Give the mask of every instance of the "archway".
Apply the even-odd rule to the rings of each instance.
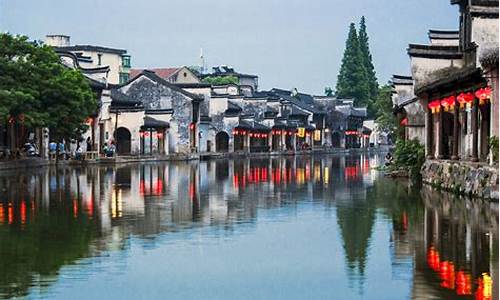
[[[229,135],[225,132],[218,132],[216,136],[216,152],[228,152],[229,148]]]
[[[129,130],[123,127],[121,127],[116,130],[116,148],[117,154],[122,155],[126,155],[131,153],[131,134]]]

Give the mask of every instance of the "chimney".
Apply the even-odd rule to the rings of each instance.
[[[61,47],[70,46],[70,36],[64,35],[46,35],[45,42],[47,45],[55,47]]]

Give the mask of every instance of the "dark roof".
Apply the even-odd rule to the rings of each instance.
[[[253,124],[253,125],[252,129],[258,131],[268,131],[272,130],[268,127],[260,123],[254,121]]]
[[[444,30],[430,29],[428,33],[428,37],[431,39],[437,39],[454,40],[458,40],[459,38],[459,31],[457,30]]]
[[[297,93],[294,97],[303,102],[307,104],[312,105],[314,102],[314,96],[308,94],[297,92]],[[277,88],[273,88],[271,91],[274,93],[281,95],[290,96],[292,95],[292,91]]]
[[[123,49],[112,48],[100,46],[86,45],[73,45],[75,46],[70,46],[54,47],[58,50],[69,51],[90,51],[108,53],[117,54],[122,55],[127,53],[127,51]]]
[[[444,94],[455,91],[458,89],[467,89],[477,85],[484,84],[485,80],[482,76],[482,72],[480,68],[472,67],[468,67],[464,68],[450,68],[439,70],[431,74],[435,79],[415,88],[415,94],[418,95],[426,94],[430,95],[435,94]]]
[[[493,6],[498,6],[499,2],[498,0],[470,0],[470,3],[471,5],[484,6],[490,7]],[[450,0],[450,2],[453,6],[453,4],[458,4],[463,5],[468,3],[469,1],[469,0]]]
[[[167,81],[156,74],[152,71],[147,70],[143,70],[142,72],[127,82],[120,85],[118,85],[118,87],[122,87],[127,85],[131,83],[143,75],[148,78],[165,86],[190,98],[194,100],[201,101],[205,100],[203,95],[199,95],[188,92],[178,86]]]
[[[230,101],[228,101],[228,106],[224,113],[226,115],[238,115],[242,110],[242,108],[238,105]]]
[[[236,128],[249,129],[249,130],[253,128],[252,124],[250,122],[240,119],[237,126],[236,127]]]
[[[230,67],[224,66],[219,66],[217,67],[213,67],[213,72],[208,74],[203,75],[203,77],[214,76],[234,76],[239,78],[243,77],[252,78],[258,78],[258,76],[257,75],[245,74],[234,71],[234,69]]]
[[[82,73],[87,74],[91,74],[108,72],[111,68],[108,66],[88,67],[84,67],[80,65],[81,60],[77,54],[68,51],[58,50],[60,49],[55,49],[55,51],[59,57],[68,57],[72,59],[75,68],[79,69]]]
[[[300,108],[308,111],[315,114],[324,114],[324,113],[320,111],[313,106],[314,100],[314,98],[310,95],[309,95],[298,93],[297,96],[291,96],[291,92],[285,90],[274,88],[270,91],[270,93],[274,94],[296,106]],[[311,101],[310,103],[308,102]]]
[[[416,97],[412,97],[414,98],[410,98],[397,105],[399,107],[403,107],[412,103],[416,102],[419,99]]]
[[[111,94],[110,92],[112,101],[111,104],[113,106],[118,106],[120,107],[125,106],[129,107],[131,106],[133,107],[142,106],[142,102],[137,100],[135,100],[127,95],[116,89],[111,89]]]
[[[479,59],[482,66],[485,67],[497,67],[498,69],[499,59],[499,49],[500,48],[496,47],[492,49],[485,50]]]
[[[304,111],[299,109],[294,106],[293,107],[292,105],[291,110],[288,115],[289,116],[309,116],[309,114],[305,112]]]
[[[173,84],[181,88],[206,88],[211,87],[211,84],[205,83],[175,83]]]
[[[463,57],[463,53],[460,51],[458,46],[438,45],[430,45],[410,44],[407,52],[410,57],[434,58],[445,59],[459,59]]]
[[[413,85],[413,80],[411,76],[395,75],[393,75],[391,81],[393,85]]]
[[[154,118],[149,116],[145,116],[144,119],[144,124],[143,128],[168,128],[170,127],[168,122],[160,120],[158,120]]]

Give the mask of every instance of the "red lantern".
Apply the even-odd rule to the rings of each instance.
[[[408,124],[408,118],[403,118],[405,119],[401,120],[400,124],[403,126],[407,126]]]
[[[194,130],[195,128],[195,123],[191,123],[189,126],[190,130]]]
[[[479,100],[480,101],[479,103],[480,105],[484,105],[491,97],[492,90],[491,87],[487,87],[483,88],[476,90],[475,95]]]
[[[433,113],[439,112],[440,110],[441,105],[441,101],[439,100],[435,100],[433,101],[432,101],[428,104],[428,108],[432,110],[430,111]]]
[[[474,99],[474,94],[470,92],[466,92],[468,93],[460,93],[457,97],[457,101],[459,102],[460,106],[460,108],[463,108],[465,104],[466,105],[469,107]]]
[[[450,97],[446,97],[441,100],[441,107],[442,105],[445,111],[453,110],[455,103],[455,96],[448,96]]]
[[[158,139],[162,139],[163,137],[163,133],[157,133],[157,137]]]
[[[233,135],[238,135],[238,131],[237,130],[233,130],[232,134],[233,132]]]

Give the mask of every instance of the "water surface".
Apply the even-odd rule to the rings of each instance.
[[[363,155],[224,160],[181,163],[137,164],[114,167],[47,169],[0,175],[0,298],[18,297],[62,299],[423,299],[496,299],[498,295],[498,204],[455,197],[423,187],[409,188],[407,182],[399,182],[380,176],[373,168],[382,160],[377,156]]]

